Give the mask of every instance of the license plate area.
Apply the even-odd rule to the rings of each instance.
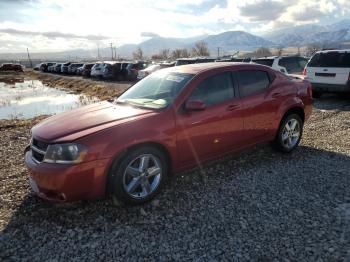
[[[337,75],[334,73],[315,73],[315,76],[328,77],[334,77]]]

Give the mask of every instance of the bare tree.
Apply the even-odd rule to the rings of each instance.
[[[199,43],[198,41],[192,49],[192,56],[208,56],[210,55],[207,45],[204,41],[200,41]]]
[[[308,46],[307,44],[306,51],[306,56],[309,56],[310,57],[316,53],[316,52],[321,50],[321,47],[319,45],[315,44],[309,44]]]
[[[158,54],[153,54],[151,57],[152,60],[162,60],[162,57]]]
[[[271,56],[272,54],[269,48],[263,47],[259,48],[254,52],[254,54],[257,58],[258,57],[264,57]]]
[[[277,48],[277,54],[278,56],[282,56],[284,49],[283,51],[283,46],[282,48],[281,46]]]
[[[140,48],[139,48],[134,52],[132,53],[134,60],[142,60],[143,58],[143,50]]]
[[[189,53],[187,49],[183,48],[185,49],[177,49],[173,50],[171,56],[173,59],[184,58],[189,57]]]
[[[170,49],[161,49],[159,52],[159,57],[160,55],[161,59],[167,60],[170,56]]]

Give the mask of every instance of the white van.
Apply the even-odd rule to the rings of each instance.
[[[304,75],[306,75],[306,80],[310,81],[313,87],[313,93],[314,97],[319,97],[323,93],[350,93],[350,49],[348,50],[333,50],[319,51],[311,58],[304,71]]]

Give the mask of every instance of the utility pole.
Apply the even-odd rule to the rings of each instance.
[[[220,47],[217,47],[217,58],[221,57],[220,56]]]
[[[110,43],[111,53],[112,57],[111,59],[112,61],[114,57],[113,52],[113,43]]]
[[[28,60],[30,64],[30,67],[33,68],[32,60],[31,60],[28,48],[27,49]]]
[[[99,44],[97,44],[98,58],[99,61],[100,59],[100,55]]]

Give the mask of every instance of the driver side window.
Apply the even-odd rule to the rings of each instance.
[[[190,96],[188,100],[200,100],[204,102],[208,106],[218,104],[234,98],[234,89],[232,81],[231,72],[225,72],[209,77],[201,82],[194,90]]]

